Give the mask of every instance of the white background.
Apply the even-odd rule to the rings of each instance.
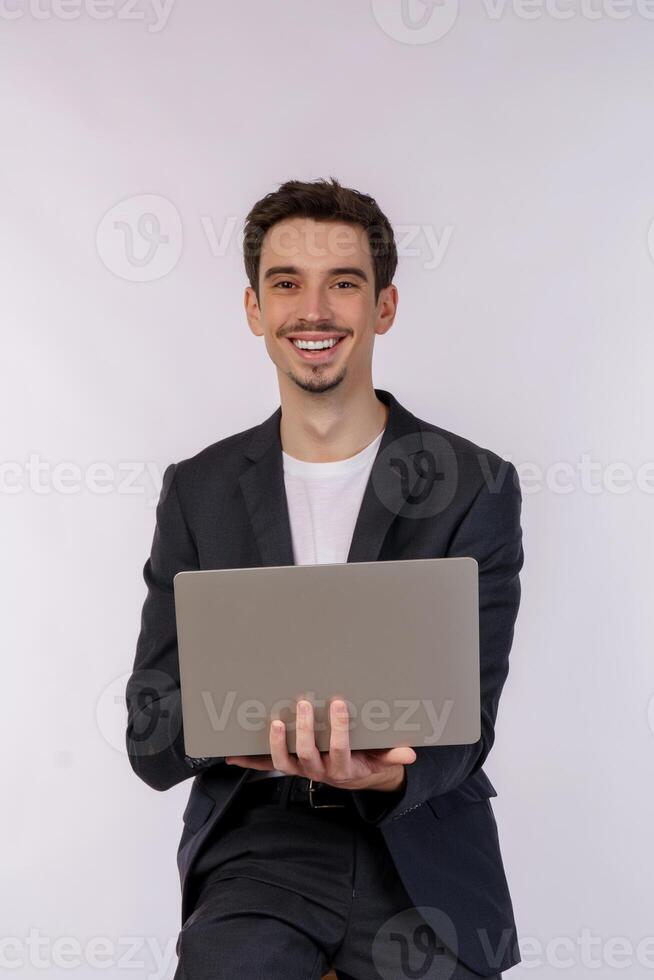
[[[559,1],[558,6],[469,2],[461,11],[449,0],[432,10],[415,0],[403,22],[400,2],[274,0],[236,4],[180,1],[166,11],[141,4],[6,0],[1,5],[0,141],[2,317],[3,786],[1,930],[15,977],[53,976],[173,977],[180,896],[175,856],[190,780],[161,795],[137,780],[124,753],[124,684],[133,661],[159,485],[164,466],[266,418],[278,405],[277,379],[262,342],[249,333],[241,307],[245,278],[237,234],[252,203],[287,179],[332,176],[375,197],[398,232],[400,305],[395,326],[376,345],[373,380],[418,415],[513,460],[523,477],[524,593],[492,753],[485,767],[499,794],[493,803],[524,956],[510,977],[647,977],[654,968],[654,923],[651,914],[654,735],[652,635],[652,312],[654,264],[647,242],[654,210],[653,11],[643,4]],[[135,223],[146,210],[155,214],[167,239],[151,258]],[[87,944],[99,936],[111,945],[93,969]],[[113,467],[101,494],[91,479],[97,462]],[[81,945],[81,955],[56,953],[65,936]],[[591,488],[578,469],[585,456],[594,466]]]

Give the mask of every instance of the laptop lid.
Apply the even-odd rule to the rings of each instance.
[[[185,749],[190,757],[269,754],[269,721],[280,717],[286,724],[288,751],[295,752],[295,703],[306,697],[314,704],[316,743],[321,752],[329,749],[329,701],[337,696],[347,700],[350,713],[350,744],[352,749],[475,743],[480,737],[478,566],[475,559],[466,557],[186,571],[175,574],[174,581]]]

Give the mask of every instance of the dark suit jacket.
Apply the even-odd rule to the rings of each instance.
[[[513,910],[502,861],[497,826],[489,798],[498,795],[481,767],[493,745],[499,698],[508,673],[509,656],[520,599],[519,572],[523,564],[519,484],[514,465],[460,437],[416,418],[387,391],[374,389],[391,410],[359,512],[348,557],[349,562],[460,556],[474,556],[479,567],[481,739],[472,745],[416,747],[417,760],[407,767],[404,792],[352,791],[362,817],[379,827],[410,897],[428,918],[430,907],[448,915],[455,925],[460,960],[484,976],[494,974],[520,961]],[[193,457],[167,467],[158,504],[152,550],[143,572],[147,588],[133,671],[125,691],[128,711],[127,747],[132,768],[150,787],[162,791],[194,776],[177,857],[182,889],[182,923],[193,909],[189,875],[198,852],[209,835],[220,833],[221,817],[247,777],[249,771],[217,759],[201,764],[185,755],[172,578],[182,570],[290,565],[294,561],[282,466],[279,407],[264,423],[216,442]],[[442,923],[434,912],[434,931]]]

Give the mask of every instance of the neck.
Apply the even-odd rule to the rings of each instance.
[[[281,391],[281,405],[280,436],[283,450],[293,457],[310,462],[331,462],[351,457],[361,451],[375,439],[386,425],[389,408],[378,399],[371,384],[364,386],[359,386],[352,391],[341,391],[342,384],[331,391],[320,393],[307,392],[295,385],[290,389]]]

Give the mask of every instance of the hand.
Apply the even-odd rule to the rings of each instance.
[[[338,698],[330,703],[330,747],[328,752],[320,752],[315,743],[313,707],[310,701],[302,699],[297,703],[296,726],[296,757],[289,754],[286,742],[286,726],[282,720],[271,722],[269,739],[271,752],[269,756],[230,756],[225,759],[226,763],[261,770],[279,770],[288,775],[299,775],[341,788],[352,789],[376,789],[382,791],[396,791],[402,788],[406,779],[404,767],[415,762],[416,754],[412,747],[351,751],[349,741],[349,716],[346,702]]]

